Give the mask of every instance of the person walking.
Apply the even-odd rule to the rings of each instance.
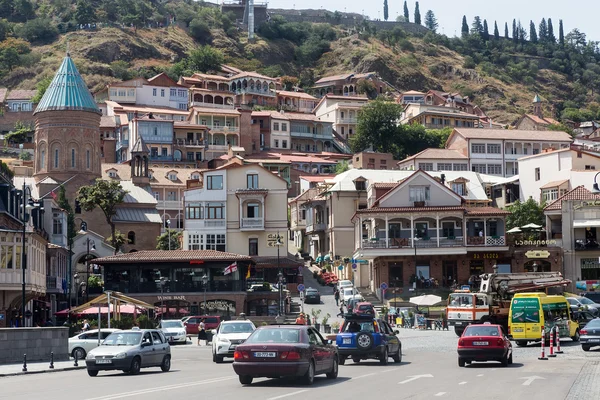
[[[335,288],[334,291],[334,297],[336,302],[336,306],[339,306],[340,294],[339,290],[337,289],[339,288]]]
[[[204,340],[206,345],[208,345],[208,339],[207,334],[205,330],[205,324],[204,319],[201,319],[198,326],[198,341],[196,345],[201,346],[200,340]]]
[[[90,325],[87,319],[86,318],[83,322],[82,331],[85,331],[83,332],[90,330]]]
[[[343,304],[342,304],[339,309],[340,311],[337,315],[337,317],[343,317],[344,315],[344,308]]]
[[[303,313],[300,313],[295,322],[296,325],[306,325],[306,321],[305,316]]]

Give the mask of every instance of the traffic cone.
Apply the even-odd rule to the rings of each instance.
[[[556,335],[557,349],[555,353],[558,354],[563,354],[563,351],[561,351],[560,343],[560,339],[559,328],[557,327],[555,327],[556,331]]]
[[[541,357],[538,357],[538,360],[548,360],[548,359],[545,355],[545,330],[543,327],[541,335]]]
[[[549,353],[548,357],[556,357],[556,354],[554,354],[554,327],[553,327],[551,328],[550,329],[550,342]]]

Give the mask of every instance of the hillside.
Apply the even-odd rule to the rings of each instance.
[[[377,32],[366,22],[352,29],[334,24],[288,23],[278,17],[260,28],[255,41],[249,44],[243,31],[235,25],[233,16],[221,14],[218,9],[180,0],[165,1],[143,24],[134,18],[127,26],[96,22],[96,28],[59,33],[81,27],[74,22],[80,17],[76,5],[69,13],[53,9],[51,20],[38,18],[30,21],[0,22],[0,40],[5,26],[5,40],[0,42],[5,68],[0,80],[0,85],[12,88],[33,89],[39,81],[53,74],[65,52],[67,42],[73,57],[92,90],[97,90],[109,82],[139,76],[150,76],[164,70],[176,79],[178,74],[191,72],[187,59],[190,51],[200,45],[207,44],[221,51],[225,62],[242,69],[258,71],[273,76],[288,75],[299,76],[301,85],[309,87],[319,77],[341,73],[375,71],[400,91],[436,89],[461,93],[468,96],[498,122],[512,124],[522,113],[530,111],[531,101],[537,92],[548,101],[546,114],[559,117],[565,108],[576,110],[595,100],[593,85],[590,92],[582,83],[583,73],[574,71],[558,72],[555,58],[560,56],[560,49],[533,56],[527,44],[506,39],[484,42],[472,36],[462,39],[431,34],[412,36],[398,28]],[[156,16],[160,10],[178,17],[176,22],[165,29],[162,18]],[[18,56],[7,66],[9,48],[17,49]],[[589,107],[593,118],[598,117],[596,103]],[[44,1],[33,2],[39,13]],[[113,0],[95,0],[104,5]],[[144,0],[130,0],[137,4],[144,4]],[[597,49],[589,58],[599,57]],[[56,26],[56,33],[46,27]],[[35,27],[42,32],[31,33]]]

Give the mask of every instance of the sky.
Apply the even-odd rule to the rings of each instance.
[[[439,24],[438,32],[451,37],[455,35],[460,36],[462,17],[466,15],[469,26],[477,14],[482,19],[487,19],[490,30],[493,34],[493,21],[497,21],[501,36],[504,32],[504,23],[508,22],[510,32],[513,19],[521,20],[522,25],[528,30],[530,20],[534,21],[537,29],[542,18],[552,19],[556,37],[558,37],[558,19],[563,19],[565,35],[575,27],[586,34],[588,40],[600,41],[600,24],[598,24],[598,0],[496,0],[421,0],[419,3],[422,20],[426,11],[430,9],[434,12]],[[383,0],[366,1],[362,0],[267,0],[269,8],[323,9],[351,12],[368,15],[372,19],[383,18]],[[388,0],[389,14],[389,20],[395,20],[397,15],[403,15],[403,8],[404,0]],[[415,0],[408,0],[411,22],[415,6]],[[255,0],[257,4],[265,0]]]

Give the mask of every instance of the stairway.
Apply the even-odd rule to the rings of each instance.
[[[348,145],[346,140],[334,130],[333,131],[333,145],[341,152],[347,154],[352,154],[352,151]]]

